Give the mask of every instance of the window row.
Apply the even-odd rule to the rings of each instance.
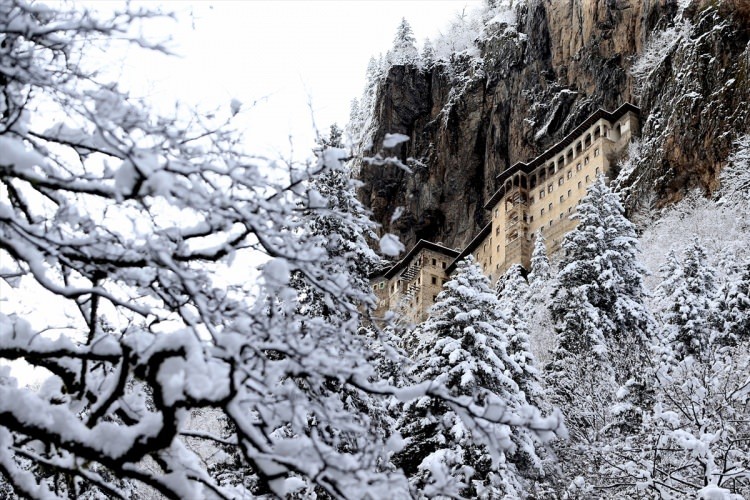
[[[549,177],[551,177],[562,170],[568,164],[572,164],[576,157],[583,153],[583,150],[578,150],[574,156],[572,150],[568,152],[567,160],[564,154],[558,158],[557,163],[553,162],[542,168],[536,175],[532,175],[530,179],[530,187],[533,188],[544,181]],[[599,147],[595,147],[593,153],[593,157],[598,157],[601,153]],[[590,157],[588,154],[583,161],[584,165],[588,164]],[[580,161],[577,167],[580,171]],[[586,149],[591,145],[589,144]]]
[[[565,212],[560,212],[557,219],[561,220],[565,217]],[[574,211],[574,207],[570,207],[566,210],[568,214],[572,214]],[[548,221],[547,225],[552,228],[554,221],[554,219],[552,219]],[[543,230],[545,226],[543,226],[539,227],[540,231],[544,231]],[[544,213],[544,209],[542,209],[542,213]]]
[[[554,183],[549,183],[545,189],[540,189],[538,195],[540,200],[545,197],[547,193],[552,193],[554,190]],[[570,180],[573,175],[572,169],[567,171],[566,176],[560,176],[557,181],[558,186],[562,186],[566,180]],[[576,166],[576,172],[581,171],[583,166],[579,162]],[[536,200],[534,196],[530,196],[529,203],[531,204],[535,203]],[[595,171],[596,175],[600,173],[600,168],[596,167]],[[587,174],[586,179],[587,184],[589,181],[589,177]],[[581,182],[578,182],[578,187],[581,188]],[[585,161],[586,165],[588,162],[588,156]]]

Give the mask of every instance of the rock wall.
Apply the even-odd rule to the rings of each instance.
[[[710,1],[695,0],[683,13],[676,0],[531,0],[517,7],[517,29],[494,25],[480,42],[482,61],[458,57],[449,65],[441,64],[424,71],[410,66],[392,66],[378,87],[374,116],[373,144],[380,144],[386,133],[405,133],[411,140],[386,153],[397,156],[414,170],[412,174],[393,167],[362,165],[359,178],[365,183],[359,194],[385,232],[395,232],[409,248],[421,237],[453,247],[465,246],[488,220],[483,205],[495,189],[494,176],[517,161],[529,160],[556,142],[598,108],[613,109],[627,101],[637,103],[643,111],[644,154],[631,178],[622,180],[634,207],[646,188],[656,190],[662,203],[676,199],[689,187],[697,184],[709,189],[715,186],[715,175],[737,133],[748,130],[748,19],[742,12],[742,0]],[[694,39],[678,47],[644,83],[636,84],[628,69],[653,33],[684,17],[694,23]],[[406,208],[403,216],[391,223],[392,212],[399,206]],[[692,91],[702,96],[688,102],[677,97]]]
[[[745,0],[722,2],[706,0],[694,3],[685,13],[685,20],[692,25],[689,35],[667,52],[666,56],[640,84],[639,99],[643,117],[641,152],[634,173],[622,181],[630,205],[635,208],[638,201],[652,195],[658,207],[680,200],[688,188],[697,187],[709,194],[718,187],[718,174],[739,135],[750,133],[750,3]]]

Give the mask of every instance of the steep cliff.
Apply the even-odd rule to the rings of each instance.
[[[476,42],[482,57],[461,54],[428,67],[391,66],[378,82],[368,140],[380,145],[386,133],[404,133],[411,138],[391,151],[414,171],[363,164],[358,175],[364,184],[359,193],[385,231],[397,233],[408,247],[421,237],[453,247],[465,245],[487,220],[483,205],[495,189],[494,177],[515,162],[529,160],[563,137],[597,108],[613,109],[627,101],[636,103],[642,110],[643,135],[640,153],[618,182],[629,195],[628,203],[632,208],[651,191],[659,204],[676,199],[690,186],[701,186],[708,191],[715,186],[716,175],[738,133],[748,131],[750,49],[748,41],[750,19],[744,0],[705,1],[647,0],[531,0],[515,5],[515,24],[489,23]],[[655,53],[635,78],[630,68],[646,48]],[[404,207],[404,215],[392,222],[391,217],[396,207]],[[365,153],[376,154],[377,147]],[[676,34],[671,40],[665,33]]]

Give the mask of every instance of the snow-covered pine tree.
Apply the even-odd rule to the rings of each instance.
[[[421,55],[422,67],[426,70],[430,70],[434,65],[436,61],[436,56],[434,48],[431,41],[427,38],[423,41],[423,46]]]
[[[726,204],[743,204],[750,201],[750,134],[745,134],[737,139],[734,144],[735,148],[727,159],[727,164],[720,173],[721,187],[720,193],[722,202]]]
[[[369,293],[369,275],[378,261],[378,257],[367,245],[366,238],[373,236],[374,227],[362,205],[357,201],[353,181],[347,168],[341,160],[346,157],[342,141],[343,131],[334,123],[330,128],[328,135],[320,137],[319,143],[313,151],[320,161],[316,164],[307,184],[307,194],[304,231],[325,241],[326,262],[331,263],[325,271],[334,280],[345,273],[350,275],[358,292]],[[331,298],[318,291],[312,278],[296,271],[291,277],[290,285],[298,291],[299,313],[312,318],[324,318],[328,320],[348,320],[348,317],[331,318]],[[351,218],[343,219],[338,215],[351,214]],[[366,310],[371,304],[362,304]]]
[[[322,239],[325,254],[320,276],[311,276],[296,272],[291,274],[290,286],[298,291],[298,313],[302,318],[302,333],[311,332],[320,328],[321,323],[337,324],[346,329],[358,329],[360,336],[357,340],[367,347],[367,353],[383,352],[382,337],[369,331],[367,312],[374,304],[366,301],[359,304],[359,310],[346,312],[337,309],[331,298],[317,289],[315,282],[322,279],[343,280],[346,276],[353,291],[370,298],[369,275],[380,260],[367,243],[367,238],[374,237],[374,226],[363,207],[356,198],[355,184],[346,165],[340,160],[347,156],[342,140],[343,132],[336,124],[332,124],[327,135],[321,137],[314,151],[318,161],[308,183],[303,229],[308,235]],[[389,433],[392,422],[387,417],[384,398],[369,394],[331,378],[327,383],[316,389],[316,397],[325,397],[330,404],[350,411],[354,418],[361,418],[360,425],[369,426],[374,435],[384,438]],[[349,453],[374,443],[360,442],[360,436],[343,429],[331,429],[332,440],[328,444]],[[314,415],[309,416],[311,426],[320,425]],[[374,369],[381,361],[368,357]],[[304,391],[309,389],[302,378],[300,388]],[[284,431],[293,438],[294,434],[288,425]],[[295,377],[290,377],[294,382],[301,382]]]
[[[529,278],[529,283],[533,285],[537,283],[549,280],[552,275],[552,268],[547,254],[546,241],[541,231],[537,231],[534,240],[534,246],[531,257],[531,267],[528,278]]]
[[[379,82],[382,78],[384,70],[384,64],[381,56],[380,60],[370,57],[366,71],[365,84],[361,98],[357,101],[352,103],[350,111],[350,120],[346,127],[347,132],[355,148],[355,152],[359,152],[368,145],[368,138],[371,131],[370,127],[376,100],[376,94]]]
[[[672,255],[663,269],[672,275],[665,275],[661,292],[665,309],[660,316],[663,323],[662,337],[668,350],[667,356],[676,362],[690,356],[700,358],[706,354],[712,339],[712,331],[711,318],[717,293],[715,271],[708,265],[705,251],[698,240],[694,240],[684,251],[678,269],[673,269],[677,264]]]
[[[551,361],[550,357],[555,345],[554,325],[550,311],[551,296],[555,288],[552,268],[546,250],[546,241],[541,231],[538,231],[535,236],[531,260],[531,267],[528,277],[529,286],[528,293],[528,322],[530,329],[530,338],[532,349],[540,367],[544,366]]]
[[[416,45],[416,41],[411,27],[405,18],[402,18],[395,35],[392,48],[389,52],[388,62],[392,65],[414,65],[418,63],[419,59],[419,54]]]
[[[360,136],[362,124],[360,118],[360,103],[357,98],[353,98],[350,104],[349,120],[345,127],[346,137],[352,144],[356,144],[358,141]]]
[[[730,281],[725,287],[725,291],[722,295],[718,309],[720,343],[735,345],[739,343],[750,343],[750,263],[746,263],[742,271],[736,280]]]
[[[524,271],[521,265],[515,264],[498,280],[496,288],[498,294],[500,311],[506,319],[507,325],[506,335],[508,339],[507,352],[513,363],[510,367],[510,376],[524,393],[528,402],[537,406],[541,406],[543,394],[541,383],[541,377],[531,350],[530,337],[530,331],[527,318],[529,287],[523,275]]]
[[[499,303],[480,267],[469,257],[458,265],[453,279],[446,283],[427,320],[416,328],[414,335],[422,339],[423,353],[410,373],[416,382],[440,382],[455,396],[466,396],[480,402],[490,397],[500,398],[509,410],[528,407],[525,395],[509,375],[517,364],[508,352],[507,323],[499,308]],[[440,494],[452,496],[492,498],[522,498],[527,487],[523,474],[540,466],[535,441],[528,431],[509,431],[505,438],[514,444],[508,453],[493,457],[486,451],[484,431],[475,427],[467,427],[453,407],[446,403],[423,398],[405,404],[397,429],[405,439],[406,446],[393,457],[393,462],[407,473],[413,486],[429,496]]]
[[[550,379],[556,387],[562,404],[568,408],[569,423],[583,433],[603,431],[597,424],[611,425],[616,422],[590,422],[591,408],[586,408],[587,395],[581,394],[599,385],[600,410],[605,410],[619,398],[626,398],[619,405],[617,420],[623,431],[639,422],[637,405],[644,404],[649,385],[647,365],[649,340],[647,335],[654,322],[645,306],[642,279],[643,270],[637,259],[637,243],[634,225],[626,218],[618,195],[612,192],[601,175],[589,188],[575,215],[579,222],[576,228],[566,235],[563,245],[564,252],[551,309],[558,337],[558,344],[550,370]]]
[[[682,278],[682,272],[680,259],[672,248],[667,254],[665,262],[659,267],[659,274],[662,279],[656,289],[654,296],[655,308],[657,314],[662,314],[671,306],[670,299]]]
[[[325,248],[330,265],[328,278],[336,280],[341,275],[351,275],[356,290],[363,293],[369,293],[369,276],[379,262],[379,258],[367,244],[367,239],[375,237],[374,225],[365,209],[356,197],[355,184],[346,165],[342,160],[347,157],[342,138],[343,132],[336,124],[332,124],[327,136],[321,137],[316,153],[322,160],[317,171],[310,178],[307,194],[310,206],[316,208],[308,212],[306,232],[320,236],[326,240]],[[309,294],[310,304],[317,302],[312,315],[323,313],[327,308],[326,302],[320,294]],[[342,218],[339,214],[346,214],[351,217]]]

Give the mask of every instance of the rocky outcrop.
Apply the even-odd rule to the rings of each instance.
[[[696,3],[684,14],[689,27],[685,37],[667,52],[663,60],[644,78],[639,90],[640,104],[644,118],[641,152],[634,172],[629,178],[622,180],[632,207],[647,193],[652,192],[657,205],[661,206],[679,200],[688,188],[699,187],[708,195],[718,186],[718,174],[739,135],[750,132],[750,3],[738,2],[719,3],[705,1]]]
[[[465,246],[486,222],[484,203],[495,189],[494,176],[515,162],[529,160],[562,138],[597,108],[613,109],[626,101],[639,103],[643,113],[643,154],[629,179],[622,180],[634,205],[645,189],[656,189],[663,203],[677,198],[688,186],[714,187],[716,173],[734,138],[742,130],[747,131],[748,81],[747,19],[741,14],[736,0],[698,2],[682,12],[676,0],[532,0],[517,7],[517,26],[492,25],[480,42],[482,61],[458,57],[449,65],[440,64],[428,70],[402,66],[392,66],[378,87],[374,115],[373,144],[380,144],[386,133],[406,133],[410,140],[385,153],[396,155],[414,171],[364,164],[359,175],[364,184],[359,193],[385,231],[397,233],[408,247],[422,237],[452,247]],[[680,44],[643,84],[637,85],[628,68],[655,32],[684,17],[695,25],[690,43]],[[391,223],[391,217],[396,207],[405,207],[404,215]],[[701,98],[681,98],[691,92],[699,94]]]

